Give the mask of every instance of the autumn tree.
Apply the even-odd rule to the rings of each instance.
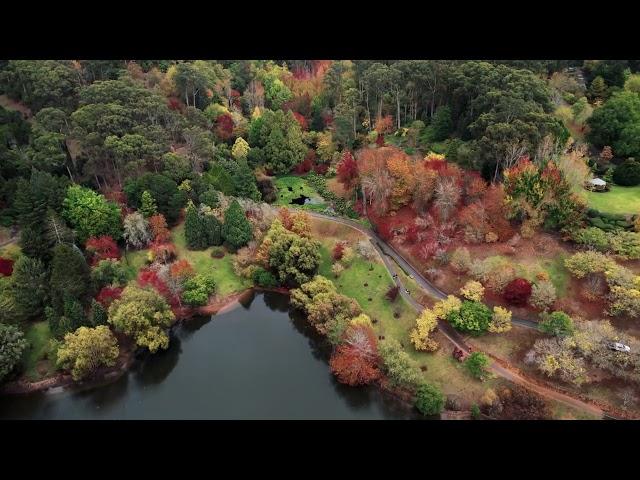
[[[522,278],[516,278],[509,282],[506,286],[503,293],[505,300],[512,305],[521,306],[525,306],[527,303],[531,295],[532,289],[531,283]]]
[[[358,324],[347,327],[342,340],[331,356],[330,365],[331,370],[340,382],[353,386],[365,385],[371,383],[380,377],[381,373],[378,366],[377,340],[372,328],[368,326]]]
[[[167,225],[165,218],[162,214],[156,214],[149,217],[148,221],[152,236],[154,242],[161,243],[168,241],[170,238],[170,232]]]
[[[101,325],[94,328],[81,327],[74,332],[65,335],[64,342],[57,351],[57,366],[64,369],[70,370],[74,380],[78,381],[92,374],[99,368],[105,366],[109,367],[114,365],[119,354],[118,343],[108,327]]]
[[[109,316],[108,320],[117,330],[133,337],[139,347],[147,347],[153,354],[160,348],[167,349],[169,342],[165,329],[169,327],[175,318],[167,303],[159,294],[152,290],[130,285],[125,288],[121,297],[113,302],[109,308]]]
[[[119,249],[115,241],[109,235],[105,235],[98,237],[90,237],[85,244],[85,248],[91,257],[91,264],[94,265],[103,260],[110,259],[120,259],[120,254]]]
[[[341,160],[336,167],[336,171],[338,180],[343,186],[346,191],[351,191],[355,189],[359,181],[359,173],[357,164],[350,151],[345,151],[342,156]]]
[[[512,319],[512,313],[508,310],[502,307],[498,306],[493,306],[493,312],[491,322],[488,327],[488,331],[492,333],[502,333],[511,330],[512,326],[511,317]]]
[[[410,334],[410,339],[416,349],[422,351],[436,351],[439,347],[437,342],[429,336],[437,327],[437,315],[429,308],[423,310],[416,320],[416,325]]]

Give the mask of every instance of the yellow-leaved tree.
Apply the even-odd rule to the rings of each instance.
[[[469,280],[460,290],[460,294],[466,299],[472,301],[480,302],[484,295],[485,290],[483,286],[480,282],[473,280]]]
[[[489,332],[496,333],[500,333],[505,332],[511,330],[512,326],[511,320],[512,312],[502,307],[498,306],[494,306],[493,311],[492,320],[488,327]]]
[[[422,351],[433,351],[437,350],[439,346],[437,342],[429,336],[437,326],[437,318],[435,313],[430,309],[425,309],[418,317],[416,320],[416,325],[410,334],[410,339],[416,349]]]
[[[73,378],[76,381],[86,377],[94,372],[100,367],[114,365],[119,354],[119,348],[115,337],[107,326],[101,325],[94,328],[80,327],[75,332],[66,334],[62,345],[57,352],[57,365],[61,368],[70,370]]]

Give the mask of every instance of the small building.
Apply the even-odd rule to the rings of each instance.
[[[608,190],[608,186],[606,181],[605,181],[600,178],[593,178],[595,179],[588,180],[585,184],[585,188],[592,191],[606,191]]]

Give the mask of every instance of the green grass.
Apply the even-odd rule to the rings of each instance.
[[[201,251],[189,250],[186,245],[186,240],[184,234],[184,223],[173,229],[172,234],[172,239],[175,245],[179,259],[187,259],[192,265],[198,274],[212,273],[216,283],[216,295],[223,296],[243,290],[252,286],[252,282],[236,275],[233,268],[233,255],[228,253],[222,259],[212,258],[211,254],[213,247]]]
[[[586,191],[586,196],[590,207],[604,213],[619,214],[636,214],[640,213],[640,186],[627,187],[614,185],[611,185],[609,192],[594,192]]]
[[[541,266],[546,270],[549,275],[551,281],[555,287],[559,298],[565,295],[570,276],[569,271],[565,268],[564,263],[567,254],[560,254],[552,259],[545,259],[540,262]]]
[[[277,197],[275,205],[290,205],[292,200],[303,195],[312,199],[319,203],[304,206],[313,209],[324,209],[326,206],[323,199],[314,188],[309,185],[303,177],[291,176],[286,176],[282,177],[276,178],[275,183],[277,190]]]
[[[23,367],[26,377],[33,381],[38,380],[44,376],[53,373],[55,367],[48,361],[47,370],[43,375],[39,372],[37,367],[39,362],[47,357],[49,350],[49,341],[52,337],[47,320],[31,324],[26,333],[25,337],[29,343],[29,346],[25,352],[23,359]]]
[[[125,267],[127,272],[127,276],[128,280],[132,280],[136,278],[138,271],[146,265],[147,256],[149,251],[148,249],[132,251],[126,253],[126,257],[121,260],[121,262]]]

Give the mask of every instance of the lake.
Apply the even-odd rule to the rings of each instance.
[[[143,353],[129,372],[113,383],[87,390],[0,397],[0,418],[5,419],[355,419],[411,419],[417,416],[411,408],[373,387],[349,387],[336,382],[328,367],[330,349],[325,340],[318,336],[302,315],[290,309],[287,296],[269,292],[254,293],[235,308],[211,317],[197,318],[181,324],[173,331],[169,349],[153,355]]]

